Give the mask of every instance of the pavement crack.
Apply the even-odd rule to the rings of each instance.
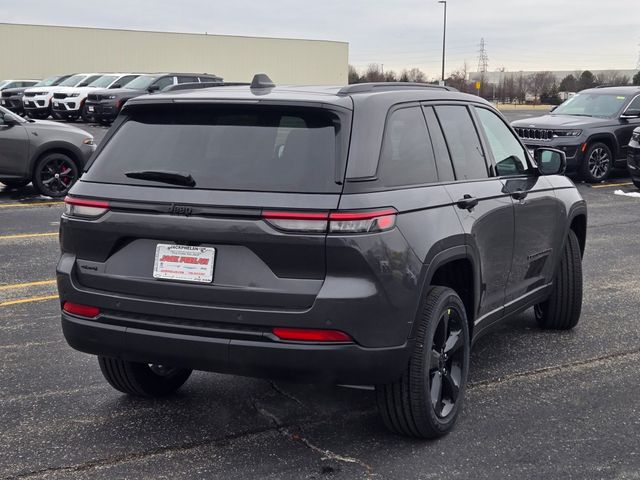
[[[277,385],[274,381],[269,382],[271,386],[276,392],[293,401],[296,403],[300,406],[304,407],[305,406],[302,401],[301,401],[296,397],[290,393],[288,392],[287,392]]]
[[[516,381],[520,379],[529,379],[543,377],[566,371],[575,371],[600,365],[608,362],[613,359],[622,359],[640,354],[640,347],[639,349],[609,354],[569,363],[544,367],[528,371],[515,373],[503,376],[498,378],[469,383],[467,389],[470,390],[479,388],[495,386],[506,383]]]
[[[324,449],[312,443],[305,437],[298,433],[294,433],[274,414],[263,407],[253,398],[251,398],[251,403],[256,411],[263,416],[271,421],[281,435],[291,441],[300,443],[312,451],[321,455],[321,460],[331,460],[344,463],[355,464],[361,467],[366,472],[366,478],[373,478],[375,475],[371,466],[359,459],[338,454],[327,449]],[[271,382],[273,387],[278,391],[273,382]]]

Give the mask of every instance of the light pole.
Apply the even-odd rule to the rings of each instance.
[[[447,0],[440,0],[437,2],[444,5],[444,16],[443,31],[442,54],[442,65],[441,84],[444,85],[445,83],[445,60],[446,38],[447,12]]]

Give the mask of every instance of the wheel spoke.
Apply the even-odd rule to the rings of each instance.
[[[463,346],[462,332],[460,329],[455,331],[451,331],[447,340],[444,348],[444,352],[449,356],[450,356]]]
[[[52,177],[46,180],[42,180],[42,183],[48,186],[55,180],[56,180],[55,177]]]
[[[436,370],[439,368],[439,364],[441,356],[440,352],[436,351],[435,349],[431,349],[431,354],[430,359],[429,370]]]
[[[442,375],[440,372],[436,372],[431,379],[431,387],[430,391],[431,403],[434,410],[437,415],[440,415],[442,411]]]
[[[449,393],[451,400],[455,403],[459,395],[461,378],[462,373],[459,365],[454,364],[451,369],[444,377],[444,384],[448,393]]]

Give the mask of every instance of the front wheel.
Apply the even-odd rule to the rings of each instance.
[[[66,154],[57,152],[44,155],[37,163],[34,170],[33,183],[36,188],[41,194],[52,197],[62,197],[66,195],[79,176],[79,171],[77,166],[73,160]]]
[[[569,230],[559,266],[554,277],[551,294],[548,300],[535,306],[535,314],[540,328],[562,330],[567,330],[576,326],[580,318],[582,302],[582,260],[579,242],[575,232]]]
[[[376,386],[376,394],[380,413],[387,428],[393,432],[418,438],[435,438],[446,434],[452,429],[462,406],[469,365],[470,347],[470,339],[465,307],[456,292],[449,288],[437,286],[428,290],[423,308],[416,321],[419,322],[414,350],[406,370],[400,379],[392,383]]]
[[[81,113],[82,111],[81,115],[83,122],[87,123],[91,123],[95,121],[95,120],[92,114],[88,111],[88,108],[85,104],[82,108]]]
[[[611,151],[607,145],[603,143],[594,143],[588,148],[580,168],[582,177],[586,181],[590,183],[597,183],[607,179],[613,167],[613,156]]]
[[[150,397],[161,397],[171,394],[180,388],[190,376],[192,371],[188,369],[177,368],[156,364],[149,364],[126,361],[107,357],[98,356],[99,365],[103,375],[113,388],[119,391],[130,395]]]

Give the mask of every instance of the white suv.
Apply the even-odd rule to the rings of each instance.
[[[53,96],[52,113],[56,116],[69,121],[77,120],[80,116],[86,122],[92,121],[92,115],[85,108],[85,101],[88,95],[92,90],[99,89],[112,89],[124,87],[128,83],[139,76],[139,74],[125,73],[111,73],[109,74],[104,74],[92,82],[85,86],[82,84],[77,87],[70,87],[60,91],[55,92]]]
[[[61,92],[66,90],[70,87],[76,87],[85,86],[94,81],[103,75],[98,73],[82,73],[71,75],[68,79],[56,86],[44,87],[33,87],[25,90],[23,98],[25,113],[29,117],[37,119],[45,119],[51,114],[56,118],[58,118],[56,113],[51,111],[53,96],[56,92]]]

